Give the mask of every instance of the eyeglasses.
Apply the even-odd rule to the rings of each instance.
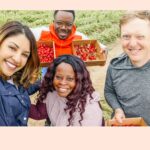
[[[56,25],[60,26],[61,28],[63,26],[68,27],[72,27],[73,26],[73,22],[68,22],[58,21],[54,21]]]

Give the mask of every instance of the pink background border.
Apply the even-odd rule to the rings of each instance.
[[[59,9],[91,9],[98,9],[96,10],[103,9],[111,10],[113,9],[117,10],[122,9],[128,9],[132,10],[139,9],[149,9],[149,0],[11,0],[13,1],[7,0],[1,0],[0,7],[2,9],[25,9],[36,10],[40,10]]]
[[[115,128],[103,127],[84,127],[80,128],[74,127],[69,128],[57,127],[13,127],[15,128],[9,127],[0,127],[0,149],[9,150],[47,150],[45,149],[52,150],[103,150],[138,150],[149,149],[149,143],[150,127],[141,127],[143,128],[135,127],[126,128],[120,127]],[[64,9],[99,10],[123,10],[121,9],[128,10],[135,10],[150,9],[150,4],[149,0],[115,0],[70,0],[11,0],[13,1],[7,0],[1,0],[0,5],[1,10],[9,10],[7,9],[16,10],[45,10]]]

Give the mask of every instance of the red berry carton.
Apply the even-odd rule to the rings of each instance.
[[[56,59],[55,50],[55,45],[53,41],[38,41],[37,43],[38,53],[40,61],[40,66],[43,67],[48,67],[50,63],[54,60],[55,57]]]
[[[72,46],[73,54],[77,56],[83,60],[85,62],[87,66],[93,66],[97,65],[104,66],[106,62],[106,57],[105,53],[103,53],[101,48],[97,40],[76,40],[72,42]]]
[[[123,122],[122,123],[118,123],[117,121],[111,119],[106,121],[105,122],[105,126],[115,126],[113,127],[117,126],[128,127],[143,126],[148,126],[142,117],[138,117],[134,118],[127,118],[123,119]]]

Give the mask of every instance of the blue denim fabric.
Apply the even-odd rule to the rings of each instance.
[[[33,85],[28,89],[23,88],[22,86],[18,86],[18,88],[14,85],[5,81],[1,78],[0,79],[0,126],[27,126],[28,116],[31,103],[30,101],[29,94],[33,94],[35,92],[39,89],[39,84],[40,82]]]
[[[46,67],[42,67],[42,79],[44,77],[46,73],[48,68]]]

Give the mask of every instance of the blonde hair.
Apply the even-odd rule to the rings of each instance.
[[[141,10],[143,11],[127,11],[125,15],[124,14],[120,20],[120,26],[119,24],[120,28],[121,30],[121,26],[136,18],[143,19],[141,20],[146,20],[150,22],[150,11],[146,10]]]

